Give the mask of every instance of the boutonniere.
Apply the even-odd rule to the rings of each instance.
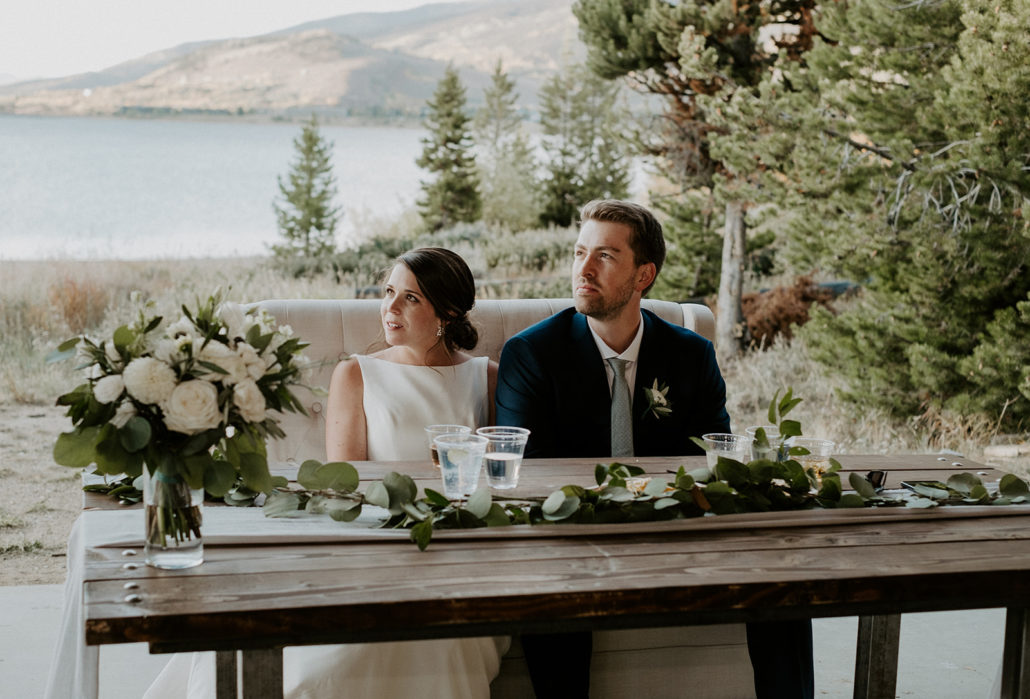
[[[659,380],[656,378],[650,388],[646,387],[644,389],[645,396],[648,402],[648,406],[645,412],[645,416],[653,415],[657,420],[672,414],[672,403],[667,396],[669,389],[668,383],[659,384]]]

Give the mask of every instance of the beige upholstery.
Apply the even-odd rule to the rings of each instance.
[[[745,699],[754,695],[743,624],[595,632],[590,695],[596,699],[639,696],[648,698],[679,697]],[[301,390],[297,393],[308,411],[308,416],[286,413],[281,422],[287,438],[268,442],[270,461],[301,463],[307,459],[325,460],[325,394],[334,365],[350,354],[365,353],[381,338],[378,300],[267,300],[253,304],[267,310],[310,345],[305,354],[316,364],[310,380],[313,391]],[[479,300],[471,315],[481,340],[473,353],[497,360],[504,342],[519,331],[571,305],[571,299]],[[707,306],[645,300],[644,306],[669,322],[687,327],[710,339],[714,336],[714,319]],[[520,645],[516,642],[503,660],[501,674],[490,687],[493,699],[533,697]]]

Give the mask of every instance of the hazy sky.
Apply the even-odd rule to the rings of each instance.
[[[102,69],[149,52],[191,41],[258,35],[308,21],[354,12],[384,12],[431,4],[439,0],[5,0],[0,17],[0,76],[7,74],[23,79],[61,76]]]

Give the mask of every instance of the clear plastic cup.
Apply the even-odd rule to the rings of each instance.
[[[787,441],[790,448],[800,447],[806,449],[808,454],[795,454],[790,457],[807,469],[814,469],[815,475],[820,476],[828,470],[835,445],[833,441],[823,439],[803,437],[792,437]]]
[[[486,437],[470,434],[451,433],[437,436],[434,440],[439,456],[444,495],[450,499],[466,498],[476,490],[488,441]]]
[[[455,433],[466,434],[471,434],[471,427],[463,425],[453,424],[434,424],[429,425],[424,428],[427,438],[427,444],[428,444],[433,465],[437,468],[440,468],[440,462],[434,440],[438,436]]]
[[[530,431],[526,428],[503,426],[480,427],[476,433],[489,439],[484,459],[484,468],[488,483],[493,489],[509,489],[517,487],[523,455]]]
[[[745,431],[746,435],[752,438],[751,455],[752,460],[765,459],[772,461],[784,461],[788,458],[786,445],[782,443],[778,426],[774,425],[748,426]],[[761,427],[764,431],[768,445],[758,445],[756,434]]]
[[[747,436],[727,433],[710,433],[702,436],[706,446],[707,463],[710,470],[715,467],[720,456],[738,461],[745,464],[750,460],[751,438]]]

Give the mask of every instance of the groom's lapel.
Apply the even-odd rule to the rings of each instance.
[[[587,324],[586,316],[578,313],[573,318],[571,329],[571,345],[567,350],[573,355],[572,370],[569,375],[563,379],[570,384],[570,389],[580,396],[579,404],[584,413],[590,414],[593,422],[604,425],[607,429],[610,418],[610,393],[606,375],[599,351]]]
[[[666,363],[664,354],[655,337],[655,330],[653,318],[643,311],[644,332],[638,356],[638,363],[633,395],[633,412],[635,424],[640,424],[648,408],[648,400],[643,389],[652,387],[656,377],[662,382],[661,376]]]

